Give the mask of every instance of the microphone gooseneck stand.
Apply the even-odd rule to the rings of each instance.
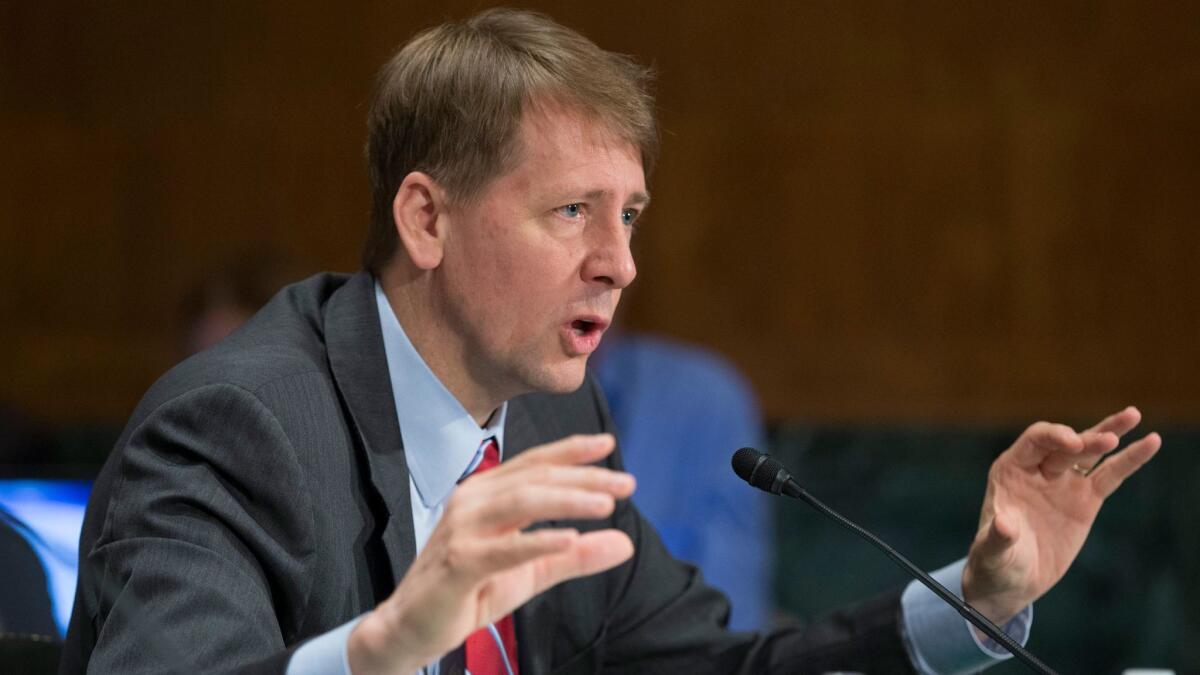
[[[803,501],[883,551],[890,559],[952,607],[969,622],[1005,648],[1017,659],[1034,671],[1046,675],[1057,675],[1057,673],[1024,648],[974,608],[959,598],[872,533],[846,518],[809,493],[795,481],[782,463],[752,448],[742,448],[735,453],[732,460],[733,467],[738,476],[755,487],[777,495],[784,495]]]

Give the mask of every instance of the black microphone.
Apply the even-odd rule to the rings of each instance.
[[[959,598],[892,548],[870,532],[849,520],[811,495],[793,479],[789,471],[777,460],[752,448],[744,447],[735,452],[732,458],[732,467],[737,475],[754,487],[777,495],[781,494],[802,500],[877,547],[915,579],[919,581],[952,607],[967,620],[1005,648],[1017,659],[1034,671],[1046,675],[1058,675],[1055,671],[1048,667],[971,606]]]

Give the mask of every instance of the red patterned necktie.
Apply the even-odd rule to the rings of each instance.
[[[470,634],[465,643],[465,658],[467,670],[473,675],[508,675],[499,648],[486,626]],[[510,613],[494,623],[503,643],[513,675],[519,675],[517,655],[515,629],[513,617]],[[488,470],[500,464],[499,449],[494,438],[487,441],[482,459],[471,474]]]

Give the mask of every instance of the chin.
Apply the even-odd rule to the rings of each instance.
[[[575,392],[582,386],[586,373],[586,359],[571,360],[571,362],[542,369],[527,380],[531,390],[551,394],[567,394]]]

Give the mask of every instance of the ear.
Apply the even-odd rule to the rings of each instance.
[[[444,217],[447,205],[445,190],[430,176],[422,172],[411,172],[404,178],[395,195],[392,206],[393,223],[396,228],[400,245],[406,252],[409,258],[419,269],[428,270],[436,268],[441,262],[444,250],[446,223]]]

